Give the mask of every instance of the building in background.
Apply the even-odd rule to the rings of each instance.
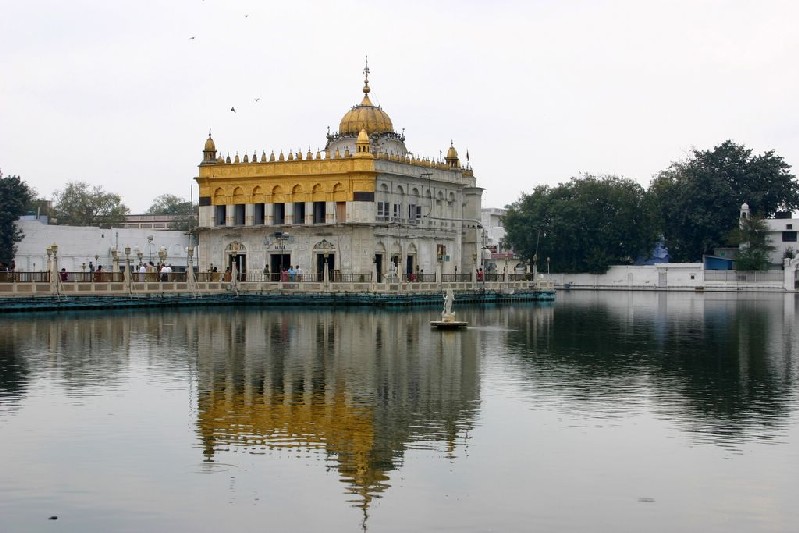
[[[191,244],[191,236],[181,231],[154,231],[150,229],[128,228],[103,228],[87,226],[48,225],[45,220],[38,219],[34,216],[25,216],[16,222],[24,237],[17,245],[15,257],[15,270],[22,272],[45,272],[48,267],[47,248],[54,244],[58,245],[59,266],[69,272],[87,271],[101,265],[105,271],[113,271],[116,257],[116,268],[122,270],[126,263],[125,249],[130,248],[130,265],[138,265],[140,261],[157,263],[162,259],[177,271],[183,270],[187,264],[187,249]]]
[[[487,273],[521,273],[528,272],[530,267],[511,249],[505,247],[504,242],[506,234],[502,219],[506,213],[506,209],[500,208],[482,208],[481,213],[481,221],[483,228],[483,239],[482,262],[481,266]]]
[[[206,140],[196,181],[199,185],[199,268],[233,267],[239,272],[268,269],[273,272],[299,265],[303,272],[321,279],[326,271],[330,276],[375,276],[379,282],[386,276],[412,278],[420,274],[472,272],[479,263],[482,247],[481,192],[469,163],[463,165],[451,141],[443,161],[420,157],[407,150],[404,133],[397,133],[387,112],[371,103],[368,65],[365,69],[362,101],[344,113],[336,133],[328,130],[324,152],[275,151],[221,157],[211,136]]]

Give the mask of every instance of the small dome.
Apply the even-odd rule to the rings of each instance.
[[[452,159],[458,159],[458,154],[456,150],[452,144],[448,149],[446,157],[447,160]]]
[[[216,151],[215,144],[210,134],[209,133],[208,139],[206,139],[204,147],[204,151],[209,152],[214,152]]]

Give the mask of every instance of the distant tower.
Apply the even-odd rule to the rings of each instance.
[[[749,206],[745,201],[740,208],[739,223],[739,227],[743,227],[743,223],[745,219],[751,218],[751,215]]]

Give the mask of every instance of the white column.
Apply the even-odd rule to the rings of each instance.
[[[244,223],[245,226],[252,226],[254,218],[254,204],[250,203],[245,204]]]
[[[346,220],[337,220],[336,215],[336,208],[337,202],[326,202],[325,213],[325,223],[330,224],[338,222],[342,223]]]
[[[274,217],[275,203],[264,203],[264,221],[266,225],[274,225]]]

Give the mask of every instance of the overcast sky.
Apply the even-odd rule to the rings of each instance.
[[[388,113],[397,131],[405,129],[406,145],[414,153],[435,158],[453,141],[463,160],[468,149],[479,187],[484,187],[483,207],[503,207],[540,184],[556,185],[582,173],[615,174],[648,185],[653,175],[696,149],[709,149],[729,138],[758,152],[773,150],[795,168],[799,160],[799,1],[565,1],[305,1],[207,0],[71,1],[2,0],[0,19],[0,167],[5,175],[19,175],[46,199],[70,181],[84,181],[121,195],[132,212],[146,211],[156,196],[167,193],[197,200],[196,172],[209,130],[222,154],[323,149],[327,127],[336,132],[341,116],[362,99],[364,57],[369,56],[371,99]]]

